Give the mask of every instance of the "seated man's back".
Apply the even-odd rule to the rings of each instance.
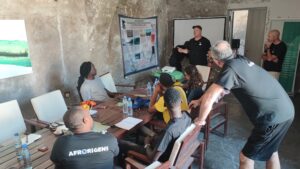
[[[140,145],[124,140],[119,140],[119,144],[121,152],[120,156],[121,158],[123,154],[127,157],[127,151],[132,150],[147,156],[149,160],[154,161],[158,160],[164,162],[168,160],[172,151],[174,143],[180,136],[192,123],[190,116],[185,111],[181,112],[181,104],[182,100],[179,91],[172,87],[167,89],[164,95],[164,101],[169,113],[170,119],[167,124],[167,127],[161,132],[157,135],[153,137],[146,137],[144,140],[144,148]]]
[[[91,130],[93,126],[93,120],[89,114],[89,110],[85,110],[79,107],[80,108],[72,108],[66,112],[63,119],[65,124],[74,134],[59,137],[54,144],[51,155],[50,159],[55,163],[56,169],[112,169],[114,165],[113,161],[114,157],[118,155],[119,151],[117,140],[115,137],[110,134],[105,134],[93,132]]]
[[[56,143],[54,145],[51,156],[51,160],[55,162],[56,168],[75,169],[84,169],[82,168],[97,169],[102,168],[104,169],[113,168],[113,159],[118,153],[117,141],[114,137],[109,134],[104,134],[92,132],[84,133],[75,135],[63,136],[57,139]]]
[[[174,118],[170,120],[164,132],[157,137],[161,137],[160,138],[155,140],[157,140],[157,142],[155,145],[159,146],[157,148],[157,151],[163,152],[159,159],[159,161],[164,162],[168,160],[172,151],[173,147],[174,144],[176,140],[192,123],[191,118],[186,114],[188,113],[184,112],[182,113],[182,117],[178,118]]]

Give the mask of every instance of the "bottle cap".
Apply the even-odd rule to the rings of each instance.
[[[24,144],[22,144],[22,148],[27,148],[28,147],[26,143]]]

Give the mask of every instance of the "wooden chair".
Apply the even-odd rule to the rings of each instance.
[[[228,121],[228,107],[226,102],[222,101],[219,102],[214,104],[212,109],[206,120],[206,124],[202,129],[203,134],[204,132],[204,137],[206,148],[207,150],[208,146],[209,140],[209,135],[211,132],[220,136],[224,137],[227,135]],[[198,117],[199,111],[199,107],[191,109],[191,113],[192,119]],[[218,129],[220,128],[223,127],[223,132],[222,132]]]
[[[206,124],[204,128],[204,139],[206,142],[206,148],[208,147],[209,135],[210,131],[224,137],[227,133],[228,121],[228,110],[227,103],[221,100],[219,103],[215,104],[214,105],[207,119],[206,120]],[[204,91],[207,90],[214,80],[216,75],[215,75],[217,71],[213,72],[214,69],[208,66],[196,65],[197,71],[201,74],[203,79],[206,84],[204,86]],[[224,131],[223,132],[223,133],[218,131],[217,129],[223,126]],[[199,108],[191,111],[194,113],[199,113]]]
[[[197,126],[193,124],[191,126],[187,128],[183,134],[176,140],[173,147],[172,152],[167,162],[161,163],[157,161],[154,162],[147,167],[136,160],[137,159],[146,163],[150,163],[151,162],[145,155],[134,152],[130,152],[128,153],[132,156],[126,158],[126,167],[127,169],[134,168],[168,168],[186,168],[190,167],[194,159],[193,153],[198,149],[199,151],[199,161],[200,165],[199,168],[203,168],[205,145],[206,144],[202,141],[198,140],[198,137],[201,126]]]
[[[31,99],[31,102],[35,112],[38,118],[38,120],[50,123],[60,121],[62,120],[63,116],[67,110],[67,107],[61,92],[60,90],[57,90],[50,92],[37,97]]]
[[[5,103],[0,103],[0,126],[1,130],[0,135],[0,145],[3,141],[4,142],[13,138],[15,133],[24,133],[26,130],[26,128],[24,120],[18,103],[17,100],[11,100],[13,101],[3,102]]]
[[[165,161],[167,162],[162,163],[158,161],[156,161],[147,166],[138,162],[138,161],[132,158],[126,158],[126,164],[127,162],[126,169],[136,168],[134,169],[168,169],[172,166],[170,166],[170,161]]]

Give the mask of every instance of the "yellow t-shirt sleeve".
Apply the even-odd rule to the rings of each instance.
[[[161,112],[165,111],[166,107],[164,107],[164,99],[162,95],[155,104],[154,106],[157,111]]]
[[[168,111],[164,104],[164,98],[162,95],[157,102],[156,102],[154,106],[156,110],[162,113],[163,114],[163,118],[166,124],[167,123],[168,123],[170,119],[170,116]]]

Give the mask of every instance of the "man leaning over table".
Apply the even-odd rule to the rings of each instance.
[[[120,152],[120,161],[124,159],[122,155],[127,156],[127,151],[132,150],[142,154],[146,155],[150,161],[154,161],[158,160],[159,161],[164,162],[168,160],[172,150],[174,144],[176,140],[185,130],[185,129],[191,125],[192,121],[187,112],[181,109],[181,102],[182,100],[179,92],[175,89],[171,87],[167,89],[164,95],[164,101],[166,106],[169,111],[168,112],[170,116],[170,120],[168,122],[167,127],[163,131],[152,137],[146,137],[144,140],[144,146],[133,143],[129,141],[119,140]]]
[[[200,107],[199,117],[194,121],[200,125],[204,125],[206,119],[212,108],[214,102],[227,91],[231,91],[240,102],[247,115],[254,126],[253,130],[240,154],[240,169],[254,169],[254,160],[262,161],[266,161],[266,169],[280,169],[280,163],[278,153],[278,149],[288,130],[294,118],[294,107],[292,102],[287,94],[277,80],[273,78],[270,74],[260,67],[255,64],[245,57],[237,55],[235,58],[228,42],[224,41],[218,41],[211,49],[211,55],[215,64],[222,68],[218,78],[209,88],[199,100],[195,100],[190,103],[191,107],[201,106]]]
[[[104,134],[95,132],[92,132],[93,120],[90,115],[88,110],[85,110],[80,107],[72,108],[66,112],[63,118],[65,124],[74,134],[72,135],[60,136],[54,144],[50,159],[55,163],[56,169],[114,169],[114,157],[118,155],[119,151],[117,140],[115,137],[108,133]]]

